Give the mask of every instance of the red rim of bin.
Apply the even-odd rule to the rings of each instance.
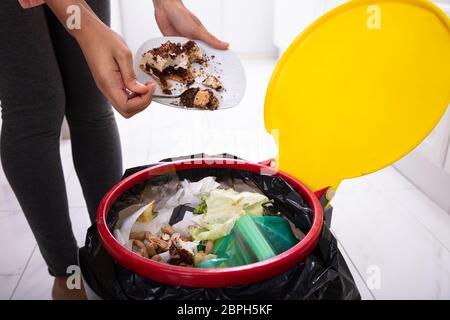
[[[302,183],[296,179],[280,171],[261,164],[232,159],[204,158],[165,163],[142,170],[128,177],[117,184],[105,195],[99,206],[97,214],[97,224],[100,238],[105,249],[120,265],[144,277],[166,284],[190,287],[214,288],[248,284],[270,278],[288,270],[306,258],[318,243],[321,233],[323,221],[323,210],[315,194]],[[106,218],[110,208],[117,199],[126,191],[135,185],[156,176],[176,171],[206,167],[213,168],[225,168],[270,174],[282,177],[300,193],[314,212],[314,218],[312,227],[302,240],[292,248],[276,256],[266,260],[242,266],[225,268],[196,268],[182,267],[161,263],[144,258],[133,253],[119,243],[114,237],[107,226]]]

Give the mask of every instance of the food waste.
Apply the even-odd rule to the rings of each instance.
[[[287,244],[282,244],[283,250],[287,250],[298,241],[293,235],[289,224],[285,218],[281,217],[281,213],[274,211],[272,202],[264,195],[260,193],[247,191],[239,192],[231,188],[225,188],[215,181],[215,177],[208,177],[196,182],[183,181],[182,186],[159,210],[155,210],[155,204],[154,200],[122,220],[119,227],[114,232],[116,239],[136,254],[144,258],[163,263],[186,267],[224,267],[249,263],[269,258],[279,253],[276,249],[281,245],[272,245],[267,233],[270,228],[284,228],[280,234],[290,233]],[[249,251],[243,253],[242,245]]]
[[[169,41],[144,53],[141,58],[140,66],[141,70],[152,77],[162,89],[163,93],[170,96],[173,92],[172,84],[169,80],[173,81],[184,88],[178,105],[188,108],[193,108],[205,110],[215,110],[219,108],[220,100],[216,93],[222,93],[225,89],[223,83],[219,80],[220,76],[211,75],[204,72],[204,68],[207,67],[211,58],[204,53],[195,41],[190,40],[185,43],[174,43]],[[192,87],[198,78],[203,79],[196,87]],[[194,64],[201,65],[200,70],[194,70]],[[200,83],[204,88],[200,88]]]

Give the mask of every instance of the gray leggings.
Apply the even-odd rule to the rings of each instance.
[[[70,128],[73,159],[75,169],[81,184],[91,220],[95,219],[96,209],[102,197],[111,186],[120,180],[122,172],[122,162],[119,136],[111,106],[97,89],[81,51],[77,44],[45,5],[24,11],[15,0],[1,0],[0,6],[0,96],[3,123],[0,139],[0,152],[3,169],[27,219],[51,274],[55,276],[65,276],[67,266],[77,264],[77,245],[72,231],[65,185],[59,150],[60,129],[65,115]],[[104,0],[87,1],[105,24],[110,21],[109,2]]]

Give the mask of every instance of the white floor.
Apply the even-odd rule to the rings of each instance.
[[[338,240],[363,297],[367,299],[450,299],[450,217],[420,192],[394,169],[390,167],[365,177],[343,182],[333,202],[334,210],[332,229]],[[230,152],[249,160],[258,161],[272,157],[276,152],[274,144],[263,128],[263,104],[265,91],[274,63],[270,60],[250,60],[245,62],[249,83],[246,96],[240,106],[229,110],[210,113],[183,111],[155,104],[141,114],[130,120],[118,119],[121,134],[125,168],[150,163],[166,157],[185,155],[201,152],[211,153]],[[51,281],[34,239],[17,202],[0,169],[0,278],[0,299],[50,299]],[[69,197],[70,212],[78,242],[82,245],[86,229],[89,225],[86,208],[71,160],[70,142],[62,141],[61,151]]]

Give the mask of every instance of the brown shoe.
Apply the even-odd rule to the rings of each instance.
[[[55,278],[52,290],[52,299],[55,300],[87,300],[87,299],[84,287],[83,282],[81,282],[81,289],[69,289],[67,285],[67,279],[69,278],[63,277],[55,277]]]

